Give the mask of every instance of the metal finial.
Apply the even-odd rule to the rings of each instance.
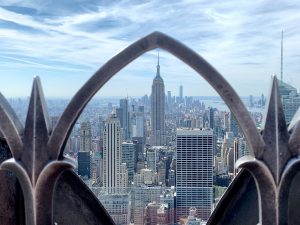
[[[270,169],[271,173],[272,173],[277,184],[280,182],[281,174],[284,168],[286,163],[290,159],[290,154],[288,150],[288,138],[289,138],[287,130],[283,108],[281,101],[280,93],[277,79],[275,75],[273,75],[271,85],[268,101],[266,108],[266,114],[264,118],[263,127],[263,138],[266,144],[266,147],[263,155],[263,159]]]

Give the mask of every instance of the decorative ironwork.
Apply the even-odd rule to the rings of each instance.
[[[246,187],[251,181],[250,174],[254,178],[258,192],[258,205],[258,211],[260,224],[267,225],[273,224],[278,225],[289,224],[288,199],[290,185],[297,173],[300,165],[298,157],[300,142],[298,138],[300,131],[300,124],[298,118],[292,121],[289,129],[292,133],[287,132],[276,77],[273,78],[265,125],[261,136],[256,128],[247,110],[236,93],[227,81],[214,68],[195,52],[179,42],[166,35],[159,32],[154,32],[131,45],[112,58],[99,69],[74,96],[59,119],[58,123],[53,130],[50,125],[46,106],[39,78],[34,79],[26,122],[24,128],[4,97],[0,95],[0,131],[3,135],[8,145],[13,157],[3,162],[0,168],[14,173],[18,181],[14,185],[20,185],[21,189],[20,201],[24,203],[24,217],[11,218],[11,224],[42,225],[49,224],[59,221],[58,224],[114,224],[112,220],[99,201],[72,170],[73,166],[72,161],[63,155],[63,150],[72,129],[81,112],[96,93],[114,75],[132,61],[144,53],[155,48],[161,48],[171,53],[191,67],[209,83],[221,96],[236,118],[248,142],[251,156],[238,160],[238,166],[248,171],[242,171],[233,183],[213,213],[207,224],[229,224],[220,213],[228,203],[228,210],[232,209],[231,205],[246,191]],[[63,209],[57,210],[57,203],[62,199],[66,200],[61,204]],[[6,193],[6,197],[0,200],[7,199],[10,193]],[[8,220],[0,218],[1,223]],[[70,213],[63,214],[64,209]],[[240,190],[236,195],[233,191]],[[72,204],[68,209],[67,203]],[[232,201],[227,197],[232,196]],[[15,201],[15,205],[21,205]],[[65,221],[64,216],[68,217]],[[71,208],[74,212],[70,212]]]
[[[300,167],[300,161],[298,157],[299,145],[299,141],[295,137],[299,136],[299,130],[295,129],[293,131],[293,126],[290,126],[291,138],[290,137],[285,120],[282,104],[277,81],[277,79],[274,75],[272,82],[271,91],[269,97],[262,136],[264,140],[265,144],[264,152],[261,157],[245,157],[238,160],[237,165],[238,167],[243,168],[249,171],[253,177],[257,185],[260,205],[260,220],[262,224],[289,224],[288,212],[289,208],[288,202],[288,198],[290,194],[290,186]],[[295,117],[293,124],[296,124],[296,129],[299,125],[299,118]]]

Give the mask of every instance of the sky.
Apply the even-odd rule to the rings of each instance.
[[[130,44],[154,31],[160,31],[176,39],[193,49],[217,69],[241,96],[268,94],[272,74],[280,75],[281,30],[284,32],[283,71],[284,81],[300,89],[300,12],[300,1],[233,1],[220,0],[212,1],[190,0],[174,0],[170,1],[154,0],[103,0],[99,1],[87,0],[66,0],[62,1],[46,0],[0,0],[0,92],[9,97],[30,96],[33,76],[40,76],[46,97],[72,97],[81,86],[109,59]],[[157,50],[153,50],[138,58],[117,74],[98,92],[98,96],[142,96],[151,92],[151,85],[156,72]],[[183,85],[185,95],[194,96],[213,96],[218,94],[197,73],[166,51],[160,51],[161,75],[164,79],[166,92],[171,91],[173,95],[178,95],[179,85]]]

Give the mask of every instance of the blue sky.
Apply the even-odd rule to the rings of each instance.
[[[300,27],[300,1],[223,1],[176,0],[170,1],[154,0],[150,1],[134,0],[115,1],[69,0],[60,1],[46,0],[41,1],[33,0],[0,0],[0,90],[6,97],[29,96],[33,78],[36,74],[41,77],[45,95],[51,97],[60,97],[72,96],[96,70],[114,55],[136,40],[154,31],[161,31],[175,38],[195,50],[219,71],[232,85],[240,95],[245,96],[252,94],[257,95],[268,92],[271,74],[280,74],[280,46],[281,30],[284,30],[284,80],[300,90]],[[120,96],[124,95],[139,96],[150,93],[152,80],[156,69],[156,51],[151,51],[135,61],[115,76],[98,93],[102,96]],[[165,81],[166,90],[178,95],[178,86],[183,83],[185,95],[216,95],[212,88],[192,70],[168,53],[161,50],[161,74]]]

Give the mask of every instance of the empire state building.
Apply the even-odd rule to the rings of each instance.
[[[151,144],[155,146],[161,146],[165,144],[165,91],[164,82],[160,74],[159,56],[158,54],[157,72],[152,84],[151,105],[151,137]]]

